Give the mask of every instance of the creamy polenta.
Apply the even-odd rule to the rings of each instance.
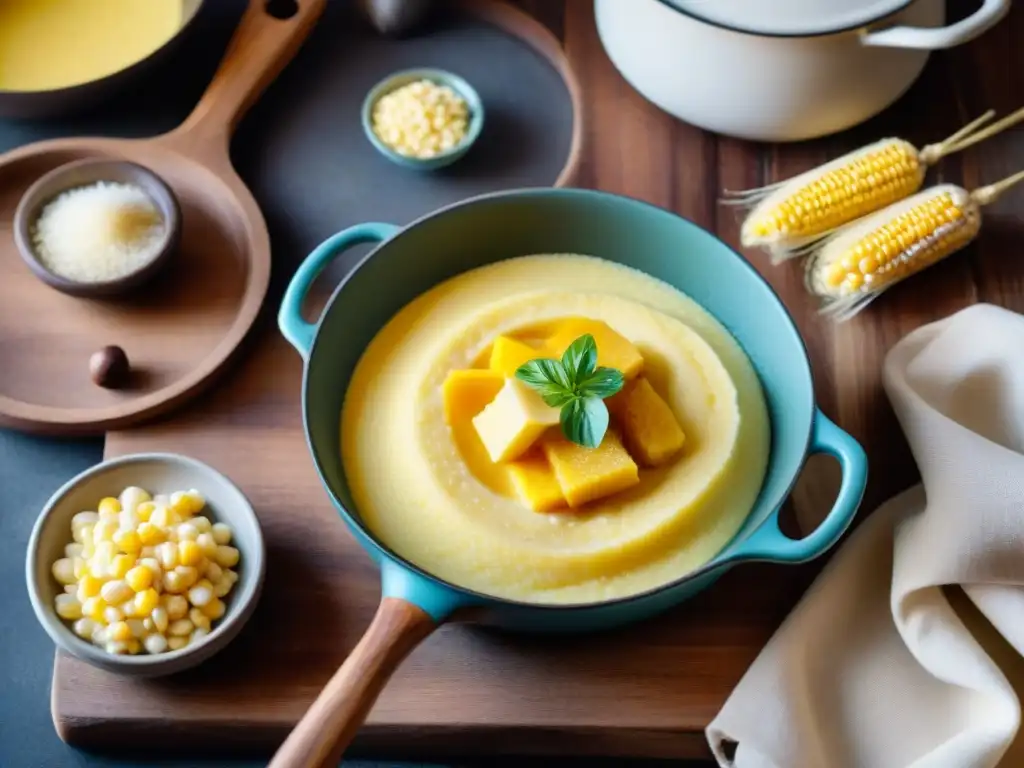
[[[356,510],[369,529],[398,554],[445,581],[489,595],[536,603],[587,603],[627,596],[671,582],[712,559],[738,531],[756,500],[766,470],[769,445],[767,409],[756,373],[737,343],[713,317],[679,291],[642,273],[596,258],[574,255],[539,255],[507,260],[460,275],[425,293],[401,310],[374,338],[358,364],[345,397],[341,419],[342,456]],[[680,452],[664,465],[640,468],[638,484],[578,508],[539,512],[521,503],[506,467],[491,460],[469,422],[449,423],[442,394],[445,379],[453,370],[478,368],[498,336],[524,337],[571,317],[602,321],[635,345],[643,356],[643,374],[674,414],[687,438]]]

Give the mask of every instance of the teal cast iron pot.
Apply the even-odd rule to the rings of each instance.
[[[851,522],[865,489],[868,462],[860,445],[816,409],[810,367],[803,342],[790,316],[770,287],[744,259],[717,238],[687,220],[646,203],[606,193],[575,189],[530,189],[481,196],[441,210],[402,228],[377,222],[353,226],[323,242],[298,269],[285,295],[279,317],[280,330],[304,358],[303,413],[309,448],[324,485],[350,530],[382,570],[382,605],[367,634],[275,758],[275,766],[320,764],[311,761],[339,756],[391,670],[420,639],[459,610],[472,609],[474,619],[518,629],[591,630],[629,622],[660,612],[703,590],[735,564],[752,561],[798,563],[815,558],[834,544]],[[502,259],[536,253],[582,253],[634,267],[679,289],[707,309],[734,335],[756,367],[766,398],[772,427],[769,466],[758,498],[736,538],[706,566],[648,593],[602,603],[564,606],[531,605],[488,597],[442,581],[399,557],[363,526],[349,493],[340,455],[339,416],[349,379],[366,346],[391,317],[417,296],[454,275]],[[779,530],[778,515],[809,454],[826,452],[839,460],[844,477],[832,511],[817,529],[801,541],[788,538]],[[378,244],[338,287],[317,324],[306,323],[299,310],[311,285],[323,268],[345,250],[362,242]]]

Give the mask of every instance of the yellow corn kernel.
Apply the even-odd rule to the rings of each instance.
[[[152,513],[155,509],[155,506],[152,501],[147,501],[142,503],[141,503],[135,508],[135,512],[140,522],[147,522],[150,520]]]
[[[110,567],[108,571],[111,577],[115,579],[123,579],[126,575],[135,565],[136,559],[133,555],[123,554],[117,554],[112,560]]]
[[[187,590],[197,582],[199,577],[199,573],[198,569],[192,566],[180,565],[174,569],[174,573],[179,577],[183,590]]]
[[[87,599],[99,595],[104,581],[89,574],[85,574],[78,580],[77,593],[80,602],[84,603]]]
[[[237,565],[240,559],[240,553],[238,549],[232,546],[222,545],[217,547],[216,562],[223,568],[231,568]]]
[[[130,554],[136,554],[141,550],[142,544],[141,540],[137,532],[133,530],[118,530],[113,535],[113,542],[122,552]]]
[[[110,605],[118,605],[130,599],[134,596],[133,590],[129,587],[125,581],[119,579],[106,582],[101,589],[100,594],[106,603]]]
[[[134,655],[140,653],[142,649],[142,644],[140,640],[134,637],[126,642],[127,652]]]
[[[220,619],[226,611],[226,607],[223,601],[215,597],[206,604],[198,608],[203,614],[213,621]]]
[[[137,533],[142,545],[147,546],[153,546],[161,544],[166,540],[166,532],[151,522],[151,521],[140,523]]]
[[[161,601],[166,610],[167,615],[170,620],[180,619],[186,615],[189,609],[188,601],[184,596],[176,594],[166,594],[161,597]]]
[[[84,557],[76,557],[72,559],[74,577],[79,580],[90,572],[87,561]]]
[[[159,604],[159,596],[154,588],[148,588],[138,592],[133,599],[135,615],[143,618],[151,615]]]
[[[127,571],[124,577],[126,582],[131,589],[137,593],[148,589],[152,584],[154,576],[153,571],[145,565],[137,565]]]
[[[844,319],[852,316],[882,291],[903,279],[922,270],[961,248],[973,240],[980,230],[981,222],[980,206],[967,191],[953,185],[941,185],[924,191],[854,224],[816,252],[808,262],[806,282],[809,290],[826,301],[822,311]]]
[[[194,540],[184,540],[178,542],[178,560],[182,566],[199,566],[202,562],[204,558],[204,553],[202,547]]]
[[[118,642],[126,642],[134,637],[128,624],[122,620],[109,626],[108,631],[108,637],[111,641]]]
[[[218,544],[211,530],[199,534],[196,539],[196,543],[199,547],[202,554],[205,558],[212,560],[216,555]],[[224,543],[228,543],[226,540]]]
[[[107,606],[105,600],[100,596],[95,596],[89,598],[82,603],[82,611],[83,615],[95,621],[104,621],[104,612]]]
[[[97,508],[100,519],[102,520],[109,517],[115,517],[120,513],[122,508],[120,502],[117,498],[107,497],[100,501]]]
[[[222,523],[216,523],[212,525],[211,533],[217,545],[226,545],[230,543],[232,538],[232,531],[229,525]]]
[[[193,624],[197,628],[203,629],[208,632],[211,628],[211,620],[198,608],[192,608],[189,613],[189,619]]]
[[[179,650],[187,645],[189,637],[173,636],[168,638],[167,639],[167,645],[170,651]]]

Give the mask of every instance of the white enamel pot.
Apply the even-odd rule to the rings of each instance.
[[[596,25],[607,54],[626,80],[647,99],[674,116],[708,130],[740,138],[765,141],[797,141],[834,133],[866,120],[894,102],[919,76],[931,51],[956,46],[982,34],[1008,13],[1011,0],[984,0],[976,12],[948,26],[943,0],[646,0],[595,0]]]

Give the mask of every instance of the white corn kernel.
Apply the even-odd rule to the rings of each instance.
[[[192,518],[190,522],[197,530],[200,533],[210,532],[212,528],[212,522],[206,517],[201,515]]]
[[[165,605],[167,616],[172,620],[180,619],[186,615],[189,609],[188,603],[185,597],[178,595],[171,595],[167,597]]]
[[[150,634],[145,637],[143,644],[146,651],[151,654],[157,654],[165,652],[168,647],[167,639],[161,634]]]
[[[178,548],[174,542],[167,541],[157,547],[156,556],[164,570],[172,570],[178,563]]]
[[[143,626],[147,632],[153,632],[155,629],[155,625],[152,617],[148,617],[143,620]]]
[[[124,489],[120,495],[119,500],[122,510],[129,510],[134,512],[140,503],[152,500],[150,494],[145,490],[138,487],[131,486]]]
[[[107,542],[112,541],[114,533],[118,530],[118,525],[115,521],[101,519],[93,528],[93,543],[97,545],[103,542]]]
[[[213,587],[212,583],[204,579],[194,586],[188,592],[188,599],[194,606],[201,607],[209,603],[214,596]]]
[[[196,526],[190,523],[183,523],[177,526],[177,530],[178,542],[187,541],[195,541],[199,535],[199,531]]]
[[[187,636],[193,631],[194,625],[188,618],[177,620],[171,623],[168,629],[168,633],[172,636]]]
[[[127,643],[119,641],[110,641],[106,643],[105,648],[106,652],[113,655],[120,655],[128,653],[128,647]]]
[[[108,639],[108,631],[105,625],[96,623],[90,640],[96,645],[101,646],[105,645]]]
[[[234,566],[239,562],[240,556],[239,550],[230,546],[218,546],[215,558],[218,564],[224,568],[230,568]]]
[[[196,628],[189,637],[189,645],[193,645],[198,643],[209,634],[209,629]]]
[[[145,559],[155,559],[156,554],[156,550],[155,546],[143,546],[140,550],[139,554],[140,560]],[[159,566],[159,563],[156,564]]]
[[[120,579],[117,579],[104,584],[100,592],[101,597],[110,605],[117,605],[126,601],[134,596],[134,592],[126,582]]]
[[[134,510],[122,510],[119,514],[119,529],[122,531],[134,531],[137,529],[141,522],[138,516]]]
[[[55,561],[52,567],[52,572],[55,579],[60,583],[64,585],[74,584],[76,581],[73,560],[66,557]]]
[[[132,618],[125,621],[130,630],[133,637],[140,639],[144,638],[146,633],[143,621],[137,618]]]
[[[124,620],[124,614],[122,610],[115,606],[108,606],[103,609],[102,615],[103,619],[108,625],[112,625]]]
[[[167,608],[163,606],[159,606],[154,608],[151,614],[151,618],[154,628],[159,632],[165,632],[169,624],[169,618]]]
[[[82,618],[82,606],[74,595],[60,594],[55,597],[55,609],[57,613],[61,618],[69,620],[76,620]]]
[[[86,525],[93,525],[99,521],[98,513],[94,511],[83,511],[73,515],[71,522],[72,530],[78,529]]]
[[[73,626],[73,631],[80,637],[87,640],[91,640],[98,624],[90,618],[81,618],[76,620]]]
[[[84,546],[80,543],[68,543],[64,550],[66,558],[72,558],[81,557],[84,549]]]
[[[188,637],[182,637],[174,636],[167,639],[169,649],[173,651],[175,650],[179,650],[187,645],[188,641]]]
[[[77,584],[68,584],[63,586],[63,590],[65,594],[76,595],[76,600],[77,598],[78,588]],[[81,602],[81,600],[78,601]]]
[[[163,579],[163,588],[165,592],[178,594],[186,589],[183,577],[175,570],[164,572]]]
[[[224,523],[216,523],[212,525],[211,531],[215,542],[219,545],[225,545],[229,544],[232,538],[232,532],[230,527]]]

